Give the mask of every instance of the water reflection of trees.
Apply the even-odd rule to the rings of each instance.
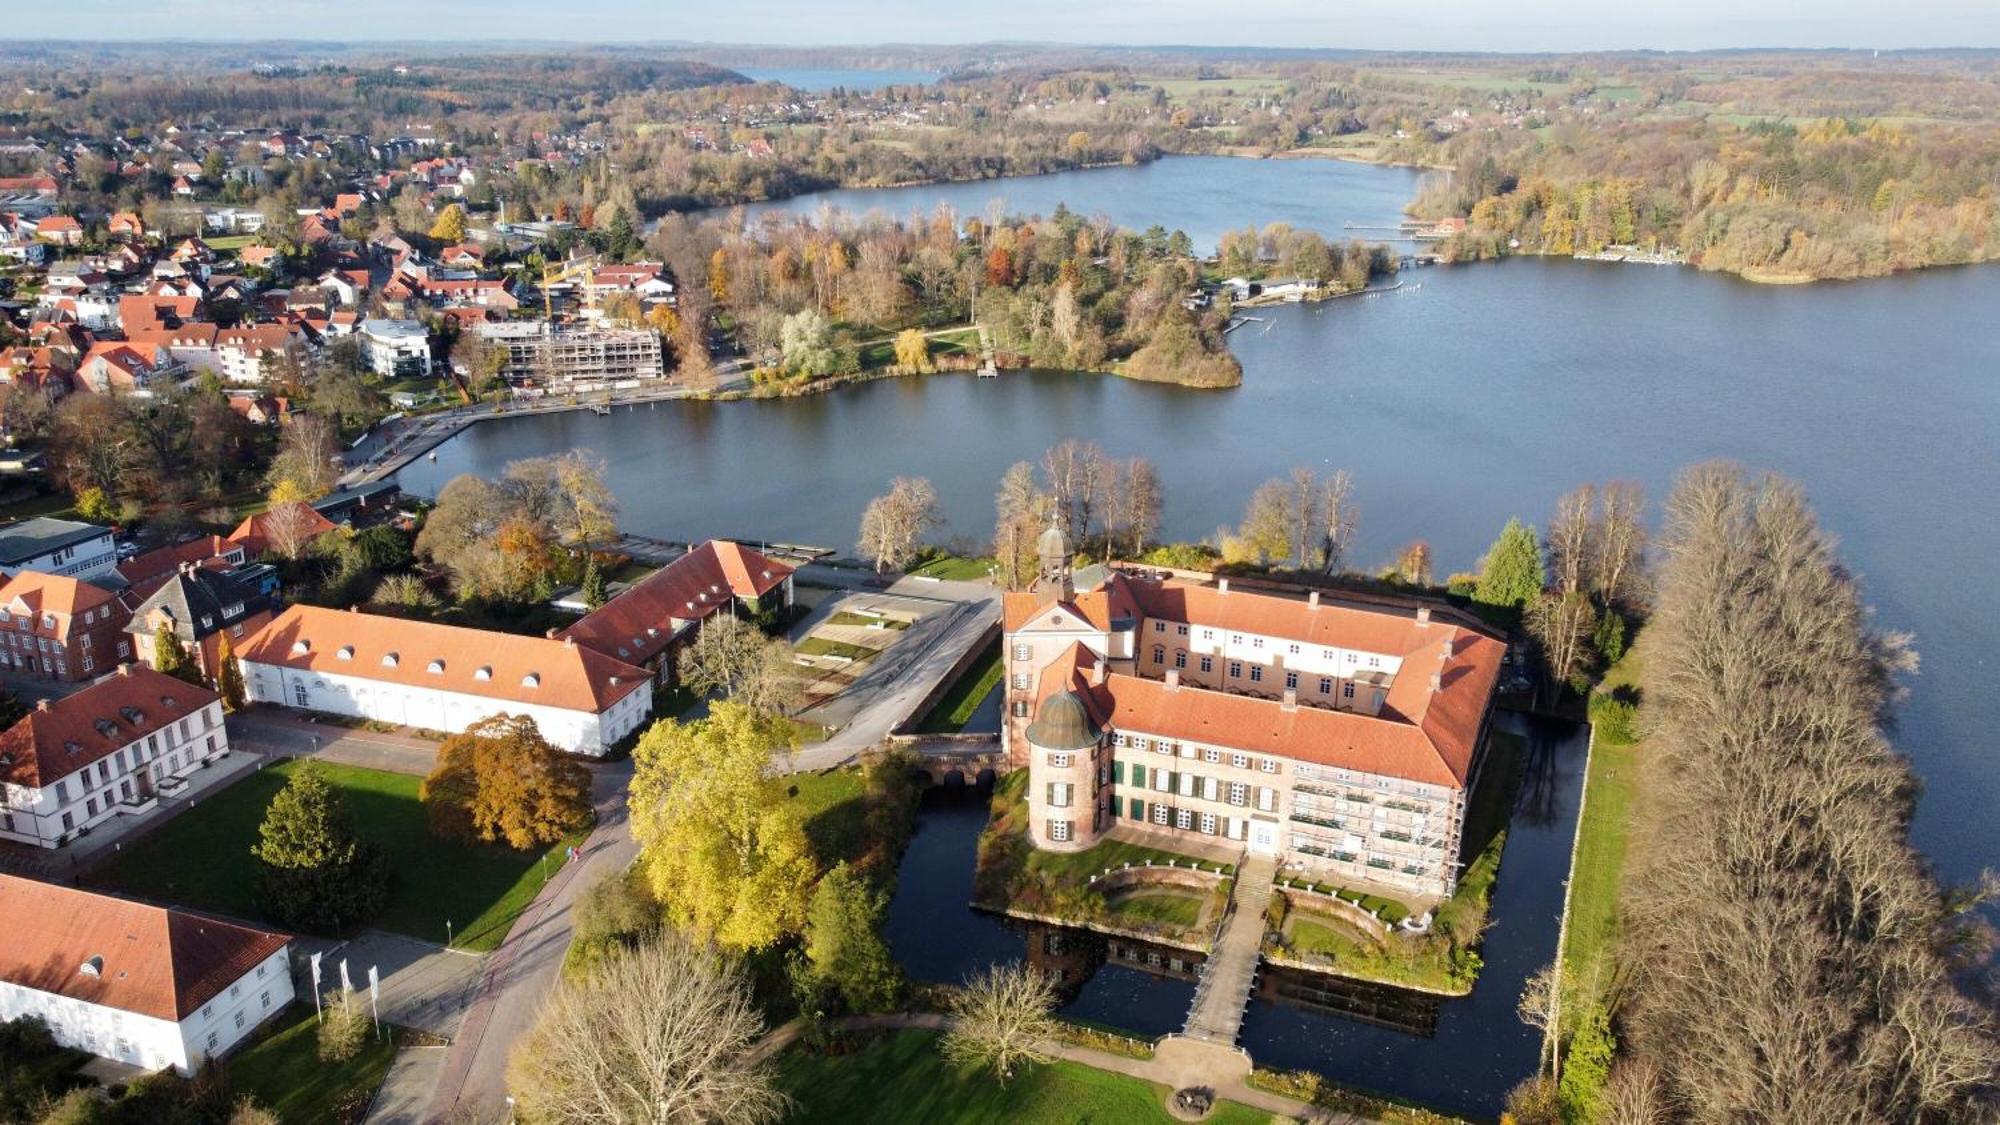
[[[1559,823],[1564,814],[1564,797],[1559,768],[1559,748],[1569,732],[1566,724],[1561,730],[1547,720],[1528,717],[1522,732],[1526,746],[1521,785],[1516,800],[1514,815],[1521,823],[1541,827]]]

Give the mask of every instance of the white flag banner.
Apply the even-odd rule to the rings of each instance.
[[[371,1002],[371,1013],[375,1023],[379,1024],[379,979],[378,966],[372,964],[368,970],[368,977]]]
[[[339,964],[339,973],[343,992],[352,992],[352,986],[347,961],[343,958]]]
[[[313,952],[309,959],[311,982],[313,992],[316,998],[320,990],[322,978],[321,962],[323,954],[319,952]]]

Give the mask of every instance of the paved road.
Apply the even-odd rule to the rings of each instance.
[[[496,952],[487,957],[478,992],[458,1035],[447,1052],[424,1121],[497,1122],[509,1118],[505,1099],[507,1062],[514,1045],[526,1035],[544,998],[556,982],[572,930],[572,909],[581,892],[605,876],[628,868],[638,853],[627,824],[626,794],[632,771],[630,760],[594,767],[593,800],[598,815],[597,826],[581,849],[581,857],[548,882]]]
[[[313,722],[292,712],[258,709],[230,717],[231,744],[276,757],[310,756],[341,764],[414,775],[428,775],[436,765],[437,743],[404,734],[386,733]]]

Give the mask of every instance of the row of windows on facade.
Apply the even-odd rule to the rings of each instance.
[[[72,777],[79,780],[78,795],[90,793],[97,785],[107,783],[115,773],[120,775],[136,771],[140,765],[158,758],[162,752],[161,736],[165,735],[165,750],[171,752],[181,748],[177,743],[185,743],[194,737],[190,718],[183,718],[179,722],[147,735],[143,743],[135,742],[55,782],[54,791],[58,805],[68,803],[71,798],[68,783]],[[203,720],[202,731],[212,730],[214,724],[212,714],[206,708],[200,713]],[[215,749],[215,739],[212,735],[207,739],[210,753]],[[177,729],[179,734],[178,741],[173,737]]]
[[[35,615],[31,613],[22,614],[17,617],[10,611],[0,607],[0,627],[12,622],[17,629],[25,631],[33,628],[35,623]],[[108,620],[112,615],[111,607],[107,605],[86,609],[79,619],[81,624],[88,625],[102,619]],[[58,616],[51,612],[43,612],[40,616],[41,628],[53,630],[58,627]]]
[[[1277,789],[1265,786],[1252,786],[1242,782],[1223,782],[1217,778],[1156,768],[1149,775],[1145,766],[1135,764],[1130,767],[1132,787],[1248,808],[1253,804],[1260,811],[1276,811]],[[1067,782],[1050,782],[1047,786],[1047,799],[1051,807],[1069,807],[1074,798],[1074,786]],[[1125,785],[1125,762],[1114,763],[1108,780],[1119,785]],[[1100,783],[1108,779],[1100,777]]]
[[[1013,690],[1026,691],[1032,687],[1031,673],[1019,672],[1013,678]],[[1246,666],[1242,661],[1228,661],[1228,677],[1232,679],[1246,679]],[[1318,677],[1318,695],[1333,696],[1336,682],[1333,677]],[[1265,666],[1252,663],[1247,667],[1247,679],[1252,683],[1263,683]],[[1284,685],[1287,690],[1299,690],[1300,676],[1295,669],[1284,672]],[[1340,698],[1352,701],[1356,696],[1356,685],[1351,681],[1340,683]],[[1173,652],[1172,663],[1176,669],[1188,668],[1188,654],[1184,649]],[[1152,664],[1164,666],[1167,662],[1167,649],[1156,645],[1152,653]],[[1214,662],[1212,656],[1198,656],[1198,670],[1204,674],[1212,674]],[[1377,690],[1375,703],[1379,705],[1381,692]]]
[[[1365,659],[1366,667],[1380,669],[1382,657],[1375,655],[1360,656],[1347,652],[1348,662],[1359,664]],[[1014,657],[1018,662],[1032,659],[1032,645],[1027,643],[1017,643],[1014,647]],[[1321,659],[1330,662],[1339,659],[1342,650],[1322,648],[1320,652]],[[1253,649],[1265,648],[1266,637],[1251,634],[1248,642]],[[1213,641],[1216,635],[1214,629],[1203,627],[1200,632],[1200,640]],[[1303,646],[1299,643],[1287,642],[1288,655],[1301,655]],[[1183,623],[1175,624],[1176,634],[1185,638],[1190,635],[1190,626]],[[1163,620],[1154,620],[1153,625],[1155,634],[1164,634],[1168,623]],[[1229,643],[1239,645],[1245,644],[1245,634],[1230,634]]]

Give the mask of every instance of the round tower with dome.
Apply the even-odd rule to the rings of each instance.
[[[1074,690],[1056,692],[1041,701],[1025,735],[1029,754],[1029,790],[1030,834],[1035,846],[1055,851],[1080,851],[1095,844],[1100,834],[1099,763],[1104,737],[1085,700]]]

